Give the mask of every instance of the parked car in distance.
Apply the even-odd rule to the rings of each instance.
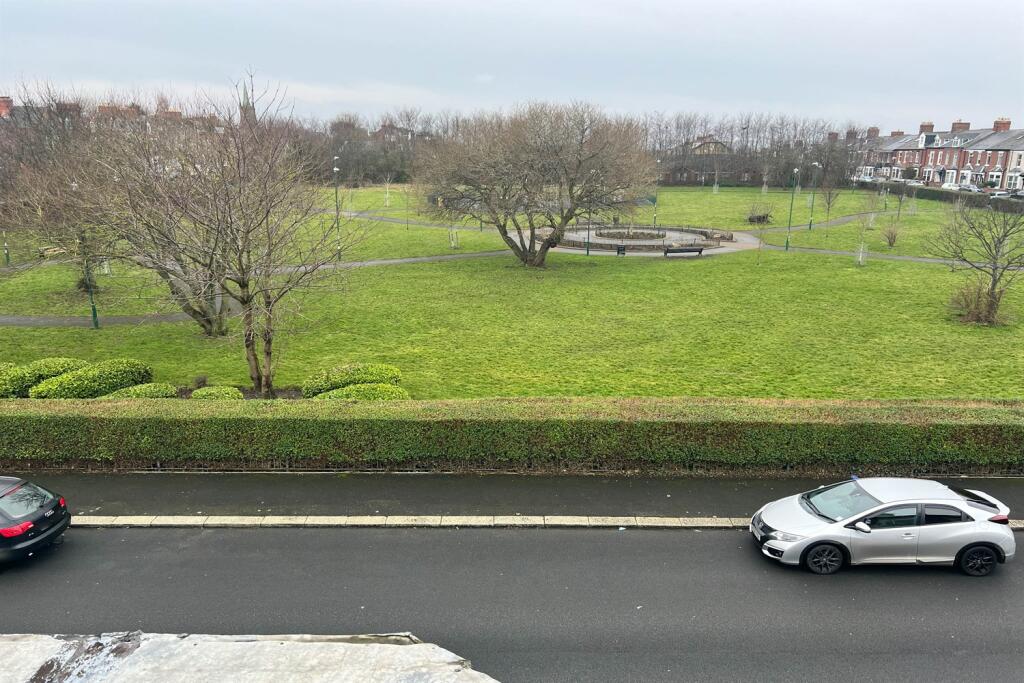
[[[832,574],[846,565],[877,564],[920,564],[953,565],[969,576],[986,576],[999,564],[1012,560],[1015,554],[1015,538],[1009,524],[1009,507],[980,491],[962,489],[929,480],[901,478],[862,478],[841,482],[769,503],[754,513],[748,528],[764,555],[785,564],[802,566],[815,574]]]
[[[61,537],[72,520],[64,498],[38,485],[16,477],[0,477],[0,563],[25,558]]]
[[[924,186],[924,182],[917,180],[908,180],[907,183],[908,186]]]
[[[1010,193],[1006,191],[993,191],[988,193],[991,198],[1008,198],[1010,195]]]
[[[1009,195],[1010,199],[1020,200],[1024,200],[1024,190],[1019,190]]]
[[[941,185],[941,189],[948,190],[960,190],[960,185],[956,183],[952,182],[946,182]]]
[[[984,191],[976,185],[972,184],[963,184],[965,185],[960,185],[959,190],[961,191],[975,193],[981,193]]]

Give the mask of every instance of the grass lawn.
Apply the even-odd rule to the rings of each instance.
[[[760,188],[735,187],[721,188],[717,194],[709,187],[662,187],[657,190],[657,217],[659,224],[668,225],[673,224],[736,230],[762,227],[749,225],[747,218],[751,206],[756,203],[771,205],[773,221],[768,227],[786,226],[788,222],[791,195],[789,191],[771,187],[767,193],[762,193]],[[391,208],[385,208],[385,192],[382,187],[372,186],[342,191],[344,208],[403,218],[406,214],[405,201],[408,195],[409,207],[408,214],[411,220],[437,222],[439,218],[431,215],[411,186],[396,185],[391,188]],[[839,194],[830,216],[835,218],[865,211],[865,191],[845,190]],[[806,225],[811,216],[809,187],[793,197],[793,225]],[[654,207],[648,205],[637,209],[631,216],[633,222],[649,224],[654,221]],[[945,205],[941,202],[919,199],[916,204],[919,212],[938,210]],[[825,220],[826,211],[821,194],[815,196],[814,217],[816,222]],[[333,208],[333,189],[325,191],[325,201]],[[629,222],[630,217],[623,217],[624,221]],[[895,200],[891,200],[890,205],[895,206]],[[464,221],[468,226],[472,221]]]
[[[408,227],[398,224],[370,221],[356,221],[353,228],[361,232],[360,240],[348,256],[348,260],[380,259],[465,253],[503,249],[507,248],[499,235],[493,230],[480,232],[468,229],[458,231],[459,249],[451,249],[448,229],[412,225]]]
[[[948,217],[945,210],[928,210],[913,214],[903,213],[897,222],[895,213],[876,216],[873,227],[864,231],[864,239],[867,250],[874,253],[919,256],[936,256],[930,244]],[[792,232],[790,242],[793,246],[857,251],[860,245],[861,225],[859,219],[846,224],[825,228],[819,227],[809,231],[804,226]],[[762,233],[761,238],[770,244],[784,245],[786,237],[786,232]],[[895,225],[899,231],[896,244],[890,248],[883,235],[884,229],[891,224]]]
[[[950,397],[1021,398],[1024,394],[1024,291],[1016,290],[1005,301],[1014,323],[994,329],[963,325],[951,319],[945,304],[962,275],[934,265],[875,261],[860,269],[848,258],[765,252],[759,267],[753,252],[718,257],[678,260],[552,254],[546,270],[534,271],[519,267],[511,256],[361,269],[346,273],[338,291],[309,294],[302,315],[290,324],[292,332],[281,340],[279,385],[297,385],[315,368],[348,361],[377,361],[398,364],[405,373],[405,385],[415,398],[562,395],[732,396],[849,398]],[[207,375],[212,383],[246,384],[246,373],[239,338],[205,340],[192,323],[100,329],[45,329],[0,327],[4,360],[22,362],[48,355],[69,355],[95,359],[132,355],[154,364],[157,380],[187,385],[196,375]]]

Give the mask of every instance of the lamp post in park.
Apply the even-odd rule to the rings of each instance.
[[[785,245],[785,251],[788,251],[790,246],[790,237],[792,225],[793,206],[794,206],[796,188],[799,174],[799,168],[793,168],[793,181],[791,191],[791,200],[787,230],[787,235]]]
[[[340,223],[340,210],[339,187],[338,174],[340,170],[338,166],[339,156],[333,156],[333,168],[332,170],[334,183],[335,205],[336,212],[335,229]]]
[[[817,162],[813,162],[811,171],[812,175],[811,180],[811,185],[812,191],[810,207],[810,215],[808,225],[808,230],[812,230],[813,220],[813,215],[815,199],[816,181],[817,172],[822,166]]]

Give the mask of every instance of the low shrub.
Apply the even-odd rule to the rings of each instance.
[[[60,357],[51,357],[37,360],[0,373],[0,398],[26,398],[33,387],[42,382],[61,375],[88,367],[90,363],[79,359]]]
[[[164,383],[147,383],[133,386],[118,390],[99,398],[104,399],[164,399],[177,398],[178,393],[176,387],[170,384]]]
[[[354,402],[339,411],[332,401],[209,401],[200,406],[190,401],[0,401],[0,469],[22,469],[29,466],[204,469],[436,469],[666,471],[790,475],[841,478],[854,474],[956,475],[961,474],[1024,474],[1024,401],[852,401],[649,398],[562,398]]]
[[[212,400],[240,400],[244,398],[242,392],[238,388],[229,386],[208,386],[194,390],[191,395],[191,399]]]
[[[316,395],[313,399],[347,399],[361,401],[376,401],[407,400],[411,397],[406,390],[393,384],[373,383],[371,384],[353,384]]]
[[[401,380],[401,370],[393,365],[381,364],[368,364],[356,363],[322,370],[310,376],[304,383],[302,387],[303,397],[308,398],[333,390],[356,384],[399,384]]]
[[[104,396],[120,389],[150,382],[152,378],[152,369],[140,361],[132,359],[112,359],[59,375],[43,381],[30,389],[29,396],[35,399],[70,399],[93,398]]]

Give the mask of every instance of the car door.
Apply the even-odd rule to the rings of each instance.
[[[853,562],[860,564],[883,563],[912,563],[917,561],[917,546],[919,530],[919,506],[915,504],[898,504],[883,509],[858,520],[868,525],[871,529],[870,533],[864,532],[854,529],[851,535],[851,551]]]
[[[917,553],[918,561],[929,563],[952,563],[958,551],[970,542],[973,528],[973,519],[958,508],[948,505],[925,503],[923,507],[923,524],[919,527],[918,549]]]

